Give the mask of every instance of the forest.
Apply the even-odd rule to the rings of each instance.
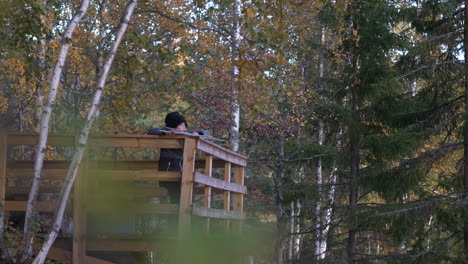
[[[0,0],[0,133],[40,133],[44,140],[51,134],[90,134],[146,134],[149,128],[164,126],[164,118],[168,112],[178,111],[187,118],[189,131],[207,130],[218,144],[247,156],[245,208],[247,215],[246,226],[263,231],[269,239],[249,260],[254,263],[468,263],[468,63],[468,0],[125,0]],[[15,235],[27,242],[32,234],[14,229],[3,216],[0,228],[0,245],[4,263],[20,263],[21,246],[12,247],[8,239]],[[32,148],[17,148],[12,155],[20,159],[54,159],[56,152],[43,141],[42,152]]]

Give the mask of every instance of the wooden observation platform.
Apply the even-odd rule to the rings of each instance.
[[[223,219],[235,228],[239,228],[245,216],[243,212],[243,196],[248,192],[244,184],[244,170],[247,164],[247,157],[231,151],[198,136],[111,135],[89,136],[87,153],[83,159],[67,209],[67,216],[72,227],[70,231],[61,233],[48,256],[51,259],[75,263],[113,263],[108,260],[101,259],[92,253],[101,251],[112,252],[146,252],[156,249],[155,243],[160,243],[159,238],[146,239],[142,233],[134,230],[135,220],[146,214],[167,217],[175,222],[179,233],[190,229],[193,216],[200,216],[205,230],[210,230],[210,219]],[[25,148],[32,152],[38,142],[39,136],[35,134],[11,134],[0,134],[0,203],[4,209],[5,218],[25,211],[27,198],[33,175],[34,159],[18,158]],[[52,158],[44,161],[41,179],[40,194],[49,194],[49,199],[39,199],[36,209],[46,215],[55,210],[57,197],[68,168],[70,158],[76,141],[75,136],[53,135],[48,136],[48,144]],[[126,235],[118,234],[90,234],[91,216],[107,214],[101,205],[107,201],[94,202],[106,186],[113,186],[109,182],[121,182],[120,187],[115,187],[118,191],[118,203],[124,202],[130,204],[125,211],[127,221],[125,229]],[[158,171],[158,155],[161,148],[183,149],[183,172],[165,171]],[[164,197],[171,196],[170,190],[163,187],[165,182],[180,182],[179,203],[171,203]],[[178,234],[171,234],[177,240]]]

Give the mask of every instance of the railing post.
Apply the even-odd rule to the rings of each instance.
[[[184,143],[183,162],[183,166],[181,184],[181,189],[179,211],[179,235],[183,235],[183,233],[189,230],[190,221],[191,215],[192,204],[193,186],[194,181],[195,161],[195,156],[196,140],[192,138],[185,138]]]
[[[235,165],[234,172],[234,182],[241,185],[244,185],[244,180],[245,168],[241,166],[237,165]],[[243,197],[244,195],[240,193],[235,193],[233,199],[233,210],[236,211],[242,212],[243,210]],[[239,232],[242,230],[242,226],[241,221],[236,221],[237,223],[237,228]]]
[[[230,211],[231,207],[230,195],[230,191],[225,190],[223,194],[224,208],[224,210],[229,211]],[[224,177],[224,181],[229,182],[231,181],[231,163],[226,161],[225,164]],[[230,221],[228,220],[226,220],[226,231],[229,231],[229,225]]]
[[[209,154],[206,155],[205,166],[205,174],[210,177],[212,177],[212,172],[213,156]],[[204,207],[207,208],[211,208],[211,194],[212,194],[210,186],[205,186],[204,191]],[[210,218],[205,218],[204,221],[204,228],[206,232],[209,232],[210,228]]]
[[[6,170],[7,148],[7,135],[4,133],[0,133],[0,242],[4,241],[3,240],[4,231],[5,203],[5,196],[6,188],[5,190],[6,180]]]
[[[73,208],[73,245],[72,249],[73,253],[72,259],[72,263],[77,264],[85,263],[86,259],[86,240],[85,236],[86,232],[86,223],[87,219],[86,214],[86,187],[88,176],[88,166],[87,157],[84,157],[83,161],[79,169],[78,176],[75,181],[74,185]]]

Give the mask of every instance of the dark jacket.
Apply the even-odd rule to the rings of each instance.
[[[183,149],[175,149],[161,148],[160,152],[159,165],[159,171],[182,171],[183,163]],[[153,128],[148,131],[149,136],[150,135],[165,135],[165,133],[161,131],[163,129],[159,128]]]

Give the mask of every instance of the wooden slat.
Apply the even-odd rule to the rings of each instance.
[[[100,176],[115,179],[121,179],[143,181],[151,182],[164,181],[181,181],[181,173],[176,171],[168,171],[146,170],[90,170],[89,174],[92,176]]]
[[[228,182],[218,179],[210,177],[198,172],[195,172],[195,182],[206,185],[208,185],[212,187],[220,189],[238,193],[245,194],[247,193],[247,188],[244,186],[239,184]]]
[[[94,204],[90,202],[88,205],[87,210],[89,212],[101,212],[112,211],[121,208],[129,212],[141,213],[156,214],[177,214],[179,211],[179,206],[176,204],[152,204],[130,203],[127,205],[122,205],[118,208],[114,207],[106,207],[104,208],[99,205]]]
[[[195,215],[205,217],[221,219],[240,220],[244,220],[245,218],[245,214],[244,212],[232,211],[225,211],[227,210],[208,208],[194,207],[192,211],[193,215]]]
[[[25,211],[27,202],[25,201],[5,201],[5,210],[8,211]],[[40,212],[53,212],[56,208],[56,203],[54,202],[43,202],[39,201],[36,205],[36,210]]]
[[[224,207],[224,211],[225,210],[229,211],[231,206],[230,205],[230,192],[229,190],[225,190],[223,194]],[[231,163],[227,162],[226,162],[225,166],[224,175],[224,181],[230,183],[231,181]]]
[[[244,166],[248,165],[247,164],[247,157],[219,146],[202,138],[201,138],[196,142],[198,142],[197,147],[197,149],[221,159],[237,165]]]
[[[195,154],[196,140],[191,138],[186,138],[184,146],[183,163],[182,177],[181,184],[181,191],[179,213],[179,235],[183,235],[188,229],[190,224],[190,216],[192,204],[193,186],[194,180],[195,158]]]

